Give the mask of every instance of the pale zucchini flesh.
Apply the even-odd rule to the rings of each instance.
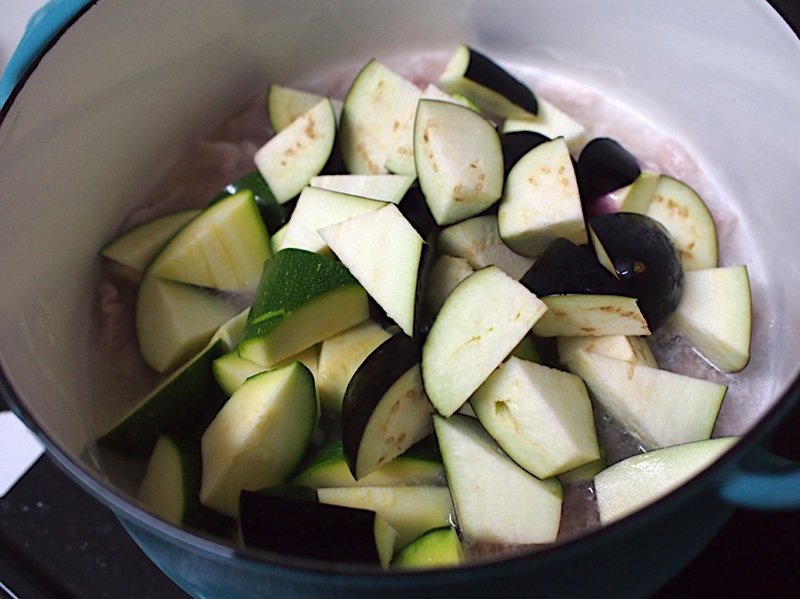
[[[101,250],[101,254],[107,258],[142,272],[146,270],[152,261],[175,234],[202,212],[201,209],[183,211],[158,217],[128,231],[116,238]]]
[[[737,438],[733,437],[720,438],[693,442],[639,454],[617,463],[598,473],[594,478],[594,483],[601,523],[607,525],[628,515],[663,497],[683,484],[709,466],[736,443]]]
[[[208,207],[180,231],[156,257],[148,272],[159,277],[193,285],[233,292],[252,292],[256,287],[263,264],[272,254],[268,233],[252,193],[246,190],[228,197]]]
[[[166,373],[172,371],[202,349],[221,325],[237,314],[236,308],[226,300],[204,289],[154,276],[148,272],[144,277],[138,292],[135,319],[137,339],[140,351],[145,362],[157,372]]]
[[[255,490],[284,483],[301,460],[317,423],[317,403],[313,376],[307,367],[297,361],[282,368],[259,374],[247,380],[225,404],[203,434],[201,442],[203,469],[200,499],[203,504],[235,518],[238,513],[239,494],[241,490]]]
[[[419,568],[450,567],[457,566],[463,563],[465,559],[465,554],[455,527],[449,526],[428,531],[416,539],[397,554],[392,562],[392,567],[407,568]]]
[[[263,366],[269,367],[339,332],[356,325],[369,317],[369,308],[367,294],[345,267],[334,260],[303,250],[285,249],[264,264],[264,270],[238,350],[242,357]]]

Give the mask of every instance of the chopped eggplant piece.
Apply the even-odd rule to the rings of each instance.
[[[325,561],[364,564],[382,564],[377,534],[382,527],[377,521],[380,517],[373,511],[362,509],[321,503],[264,492],[242,491],[239,501],[240,525],[244,545],[292,556]]]
[[[595,138],[588,143],[582,151],[578,159],[576,172],[583,205],[588,206],[600,197],[610,192],[624,187],[633,183],[641,172],[637,159],[615,140],[608,138]]]
[[[539,297],[551,295],[576,294],[625,295],[624,288],[618,279],[602,265],[592,253],[565,238],[559,238],[552,242],[519,281]]]
[[[545,142],[550,141],[550,138],[540,133],[532,131],[519,130],[521,131],[514,131],[504,132],[500,135],[501,145],[503,150],[505,175],[507,176],[512,167],[526,154],[535,147]]]
[[[538,103],[535,94],[526,86],[488,57],[465,45],[461,45],[456,51],[447,66],[439,81],[443,90],[449,94],[461,93],[472,101],[484,112],[493,116],[523,118],[538,115]]]
[[[596,217],[589,221],[592,241],[599,255],[607,256],[610,264],[623,286],[622,294],[636,297],[640,308],[647,321],[651,332],[661,327],[674,312],[680,301],[683,289],[684,273],[680,255],[667,230],[655,220],[643,214],[618,212]]]
[[[343,449],[353,476],[358,480],[405,452],[409,448],[432,432],[431,412],[432,408],[423,388],[419,365],[421,361],[421,351],[419,342],[402,333],[396,333],[371,353],[356,371],[347,388],[342,405],[342,427]]]

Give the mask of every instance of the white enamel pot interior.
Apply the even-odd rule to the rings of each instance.
[[[468,1],[242,0],[104,0],[83,7],[25,73],[0,115],[0,358],[2,390],[14,408],[44,440],[53,458],[91,493],[113,509],[146,552],[175,580],[197,597],[341,596],[457,593],[463,595],[562,595],[590,590],[597,596],[641,596],[659,587],[708,541],[736,503],[762,507],[800,505],[800,481],[791,467],[780,477],[739,466],[745,461],[763,463],[759,448],[796,399],[800,352],[800,309],[797,305],[800,205],[796,197],[800,184],[800,42],[769,5],[761,0],[552,2],[541,0]],[[98,253],[131,210],[152,200],[147,193],[196,137],[208,132],[272,82],[288,85],[322,79],[335,68],[345,65],[353,71],[375,56],[401,72],[416,69],[418,55],[447,56],[459,42],[466,42],[523,75],[529,66],[583,84],[637,113],[637,118],[673,139],[696,162],[698,183],[711,207],[726,214],[722,263],[748,263],[756,313],[750,385],[732,399],[743,412],[738,428],[744,439],[717,465],[666,499],[617,524],[553,548],[496,563],[428,574],[389,574],[252,553],[171,527],[148,513],[130,494],[136,483],[94,449],[97,423],[115,404],[116,388],[97,394],[98,355],[90,349],[96,288],[101,266]]]

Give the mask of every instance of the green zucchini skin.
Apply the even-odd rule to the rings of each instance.
[[[288,484],[295,486],[308,486],[313,488],[364,485],[368,486],[375,485],[405,486],[421,484],[444,485],[444,475],[442,461],[434,435],[430,435],[410,448],[404,453],[360,481],[356,481],[351,472],[345,456],[341,437],[336,437],[326,445],[303,466],[298,473]]]
[[[349,383],[344,396],[341,415],[342,421],[342,446],[345,457],[352,473],[356,477],[356,464],[359,450],[365,430],[373,413],[385,395],[396,381],[413,367],[421,362],[421,344],[416,340],[399,331],[373,351],[360,366]]]
[[[222,537],[232,537],[236,530],[236,521],[200,503],[199,498],[202,470],[202,463],[199,438],[195,436],[163,435],[157,442],[170,445],[167,449],[177,454],[179,470],[171,472],[167,470],[169,466],[165,463],[160,464],[151,462],[148,469],[162,469],[162,479],[167,485],[158,487],[157,491],[164,494],[159,498],[153,497],[148,501],[161,500],[167,502],[180,500],[182,509],[178,521],[173,523]],[[159,514],[158,505],[149,506]]]
[[[223,353],[223,342],[218,340],[172,374],[153,391],[144,398],[112,428],[97,439],[99,444],[131,458],[148,459],[160,435],[168,433],[199,436],[225,402],[226,398],[215,381],[212,370],[213,361]]]
[[[398,568],[424,568],[458,566],[465,561],[465,555],[457,531],[453,526],[435,528],[423,534],[400,551],[394,558],[391,565]]]
[[[298,308],[322,294],[340,287],[359,284],[346,267],[334,260],[306,250],[285,248],[264,263],[264,272],[249,314],[248,320],[242,335],[242,342],[260,337],[269,331]],[[281,285],[271,284],[276,281],[282,281]]]
[[[256,169],[229,184],[214,197],[209,205],[212,205],[228,197],[245,190],[250,190],[253,194],[260,213],[269,234],[272,235],[286,223],[288,219],[287,211],[277,201],[264,178],[259,171]]]
[[[241,535],[245,545],[290,556],[344,563],[381,564],[375,538],[375,525],[376,513],[368,510],[319,503],[278,494],[246,491],[241,491],[239,505]]]

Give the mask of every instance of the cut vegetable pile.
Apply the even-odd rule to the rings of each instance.
[[[613,138],[587,140],[584,126],[542,99],[490,59],[462,44],[437,82],[423,89],[373,59],[360,71],[343,101],[273,84],[267,106],[275,135],[255,153],[253,172],[225,187],[206,209],[161,216],[122,235],[101,250],[106,259],[141,272],[134,326],[142,359],[165,380],[97,440],[99,444],[125,456],[149,461],[138,499],[171,523],[242,540],[246,545],[297,557],[399,568],[450,567],[507,551],[545,546],[559,540],[569,488],[596,489],[589,526],[607,525],[668,493],[719,457],[736,438],[710,439],[727,387],[660,368],[646,338],[662,326],[671,328],[718,370],[732,374],[746,368],[750,355],[752,298],[746,265],[719,267],[715,223],[703,200],[684,182],[646,169]],[[609,417],[641,448],[638,454],[611,464],[596,422]]]

